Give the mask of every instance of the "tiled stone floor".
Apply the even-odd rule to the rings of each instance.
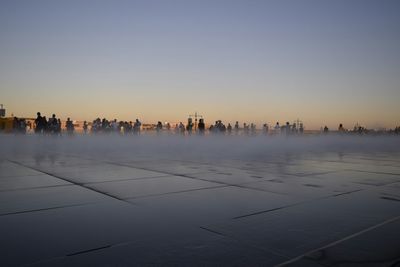
[[[135,140],[118,137],[98,140],[81,137],[73,139],[0,136],[0,206],[1,266],[8,266],[225,266],[400,266],[400,153],[394,149],[380,151],[356,147],[343,149],[319,148],[318,144],[304,144],[294,150],[274,147],[271,143],[279,140],[263,142],[236,140],[224,145],[224,141],[194,140],[194,147],[189,140],[165,139],[161,141],[154,137]],[[232,150],[232,142],[239,144]]]

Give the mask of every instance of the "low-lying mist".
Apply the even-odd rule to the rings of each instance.
[[[249,161],[254,160],[270,160],[275,157],[291,155],[299,155],[331,153],[354,153],[359,154],[367,153],[400,152],[400,138],[396,136],[346,136],[333,135],[277,136],[221,136],[217,135],[199,136],[195,135],[189,136],[172,135],[168,136],[150,136],[146,135],[134,136],[104,135],[47,136],[29,135],[0,135],[0,159],[9,159],[16,156],[20,157],[26,155],[41,156],[45,155],[76,156],[89,159],[93,158],[118,161],[120,159],[145,160],[158,159],[192,161],[215,161],[227,159],[236,159]]]

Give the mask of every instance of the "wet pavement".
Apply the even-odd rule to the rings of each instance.
[[[125,139],[108,146],[84,139],[72,140],[37,140],[30,137],[17,141],[2,137],[1,146],[10,146],[0,154],[0,210],[1,266],[278,266],[400,266],[400,153],[396,151],[375,151],[359,149],[320,149],[313,151],[298,149],[294,151],[266,149],[271,145],[262,143],[257,153],[249,153],[257,144],[237,148],[232,152],[221,144],[212,155],[192,147],[189,141],[174,140],[171,144],[144,139],[145,146]]]

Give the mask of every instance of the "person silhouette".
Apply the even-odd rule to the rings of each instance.
[[[205,126],[204,119],[201,118],[199,121],[198,126],[198,130],[200,135],[203,135],[205,131]]]
[[[135,135],[139,135],[140,134],[141,126],[142,125],[140,121],[138,120],[140,119],[136,119],[136,120],[133,127],[134,129],[134,131]]]
[[[49,120],[49,132],[53,134],[56,134],[57,132],[58,126],[58,122],[55,114],[52,114],[52,116]]]
[[[300,123],[299,129],[299,133],[302,134],[303,134],[304,130],[303,123]]]
[[[264,135],[268,135],[269,129],[269,127],[267,123],[266,122],[263,126],[263,131]]]
[[[186,126],[186,129],[189,135],[191,135],[194,123],[193,125],[193,123],[192,118],[188,118],[188,122]]]
[[[185,127],[183,123],[181,122],[180,121],[178,128],[179,126],[179,133],[182,135],[186,134],[185,133]]]
[[[71,118],[67,118],[66,125],[67,134],[70,135],[72,135],[74,131],[74,127],[73,122],[69,119]]]
[[[279,122],[276,122],[276,124],[274,128],[275,132],[275,133],[279,134],[280,132],[281,126],[280,128]]]
[[[156,127],[156,131],[158,136],[161,132],[163,127],[163,126],[161,121],[158,121]]]
[[[232,131],[232,127],[230,123],[228,123],[227,130],[228,135],[231,135]]]
[[[87,121],[84,121],[83,126],[83,130],[85,135],[86,135],[88,130],[88,126]]]
[[[345,132],[345,130],[343,126],[343,124],[340,124],[338,128],[339,133],[341,133]]]
[[[239,133],[239,123],[237,120],[234,126],[234,130],[236,135],[240,134]]]
[[[40,134],[42,133],[44,125],[43,124],[43,117],[42,117],[40,112],[37,112],[37,118],[35,120],[35,133]]]
[[[286,135],[289,135],[290,133],[290,124],[291,123],[287,122],[286,121],[285,130]]]

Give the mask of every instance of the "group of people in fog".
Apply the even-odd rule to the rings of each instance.
[[[257,136],[257,126],[253,123],[243,123],[241,128],[237,120],[233,127],[229,122],[226,126],[221,120],[218,120],[207,128],[203,118],[200,118],[197,123],[197,119],[194,123],[192,118],[188,118],[186,125],[182,122],[178,123],[172,128],[170,123],[163,124],[161,121],[158,121],[154,128],[159,135],[164,132],[185,135],[190,135],[195,133],[203,136],[208,129],[209,134],[241,135],[239,134]],[[98,118],[89,123],[84,120],[82,127],[82,131],[84,134],[111,133],[140,135],[142,124],[140,120],[136,118],[135,122],[129,121],[117,121],[117,119],[111,120]],[[35,121],[35,126],[34,131],[38,134],[48,134],[61,135],[63,127],[61,120],[54,114],[48,119],[39,112],[38,111]],[[273,132],[277,133],[294,134],[303,133],[303,125],[301,124],[298,128],[295,123],[291,125],[288,121],[285,126],[279,126],[279,122],[277,122]],[[64,127],[67,134],[72,135],[75,130],[75,124],[68,118]],[[262,128],[262,133],[266,135],[270,133],[269,125],[265,123]]]
[[[61,135],[62,131],[62,124],[60,119],[55,117],[57,116],[54,113],[51,118],[47,119],[46,116],[42,116],[40,112],[37,112],[37,117],[34,122],[35,122],[35,130],[34,130],[36,134],[46,134]],[[65,127],[67,134],[72,135],[74,131],[75,126],[74,125],[70,118],[69,117],[65,123]]]
[[[258,130],[255,123],[244,123],[240,125],[238,120],[233,126],[229,122],[226,126],[222,120],[217,120],[207,128],[203,118],[196,119],[194,123],[192,118],[188,118],[187,123],[179,122],[173,128],[169,122],[163,123],[160,121],[153,125],[147,125],[145,130],[155,130],[158,136],[163,133],[185,135],[190,135],[194,134],[203,135],[207,132],[212,135],[218,134],[221,135],[236,135],[255,136],[259,134],[268,135],[272,134],[289,135],[300,135],[304,133],[304,124],[298,121],[292,124],[288,122],[282,126],[278,121],[273,128],[265,122],[260,130]],[[51,135],[60,135],[65,132],[68,135],[73,135],[76,129],[79,124],[75,124],[69,117],[63,125],[60,119],[54,114],[48,119],[39,112],[33,124],[25,119],[14,117],[13,122],[13,132],[18,133],[26,133],[27,129],[33,129],[36,134]],[[117,119],[111,120],[97,118],[90,123],[84,121],[81,129],[83,134],[116,133],[123,135],[139,135],[143,127],[141,122],[138,118],[134,121],[117,121]],[[367,134],[372,132],[371,131],[357,124],[352,131],[344,128],[343,124],[340,124],[336,132],[340,134],[349,133]],[[388,133],[400,134],[400,127],[396,127],[394,130],[384,131]],[[327,134],[331,131],[325,126],[320,129],[321,134]]]
[[[117,119],[112,120],[110,121],[104,118],[103,119],[97,118],[92,123],[90,131],[93,133],[114,133],[127,134],[131,133],[136,134],[140,134],[140,132],[142,124],[137,118],[135,122],[129,121],[117,121]],[[85,134],[87,134],[89,129],[88,124],[85,120],[83,126],[83,130]]]
[[[14,117],[13,120],[13,132],[16,133],[20,133],[25,134],[27,130],[27,128],[31,128],[32,126],[29,121],[28,123],[27,120],[23,118]]]

